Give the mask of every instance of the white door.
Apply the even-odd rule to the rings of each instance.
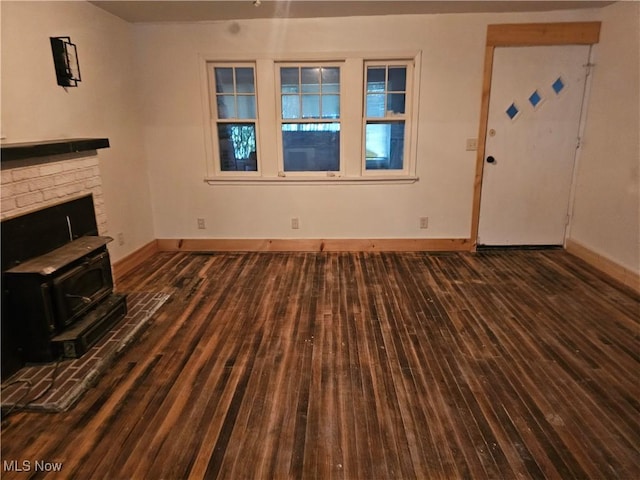
[[[575,156],[578,139],[585,80],[590,47],[570,45],[565,46],[505,47],[495,48],[481,196],[478,238],[479,245],[562,245],[564,241]]]

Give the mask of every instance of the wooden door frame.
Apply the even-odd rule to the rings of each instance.
[[[476,252],[477,246],[483,173],[492,78],[494,51],[496,47],[569,45],[591,45],[599,42],[601,22],[567,22],[561,23],[510,24],[488,25],[485,49],[484,68],[476,162],[476,171],[474,181],[474,185],[470,242],[471,250]]]

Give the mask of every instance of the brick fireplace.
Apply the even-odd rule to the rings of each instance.
[[[80,356],[126,313],[126,297],[113,293],[113,283],[109,254],[106,246],[109,241],[99,163],[95,149],[109,147],[108,139],[74,139],[57,141],[2,145],[1,211],[2,229],[2,379],[24,364],[52,361],[60,356],[74,358]]]
[[[108,231],[102,189],[102,184],[98,157],[94,155],[89,157],[65,158],[50,157],[51,162],[30,164],[26,162],[5,162],[11,165],[2,168],[0,189],[1,195],[1,219],[15,217],[39,209],[88,194],[93,194],[94,204],[99,234],[104,236]]]

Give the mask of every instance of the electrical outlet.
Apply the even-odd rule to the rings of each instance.
[[[427,229],[428,227],[428,217],[420,217],[419,222],[420,229]]]
[[[477,139],[475,138],[468,138],[466,141],[466,151],[477,151],[478,146],[477,143]]]
[[[205,219],[203,218],[199,218],[198,217],[197,222],[198,229],[206,229],[205,223]]]
[[[125,244],[125,238],[123,233],[121,232],[117,234],[118,244],[119,245],[121,246]]]
[[[299,220],[297,217],[293,217],[292,219],[291,217],[291,228],[294,229],[299,229]]]

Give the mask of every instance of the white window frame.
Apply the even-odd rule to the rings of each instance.
[[[240,185],[267,184],[317,185],[330,184],[405,184],[417,182],[416,170],[419,93],[421,66],[421,51],[405,51],[386,54],[367,52],[342,52],[330,55],[318,53],[285,54],[270,52],[258,52],[229,56],[217,54],[199,54],[201,77],[206,168],[205,182],[211,185],[235,184]],[[287,64],[295,66],[315,65],[340,66],[340,172],[284,172],[284,163],[282,151],[282,133],[278,119],[281,119],[280,74],[279,67]],[[404,162],[402,170],[365,170],[364,132],[366,124],[364,98],[366,94],[366,65],[373,62],[384,64],[412,64],[412,73],[407,72],[407,96],[405,100],[406,112]],[[256,97],[256,139],[258,172],[236,171],[221,171],[216,119],[215,86],[209,80],[208,67],[215,65],[228,66],[252,66],[254,70]]]
[[[255,62],[214,62],[208,61],[206,65],[207,70],[208,98],[210,120],[209,131],[212,147],[212,154],[214,162],[213,169],[215,176],[220,178],[229,177],[239,177],[244,178],[261,176],[261,158],[259,118],[258,95],[257,75]],[[255,114],[255,118],[251,119],[242,119],[238,118],[224,119],[218,117],[216,82],[214,72],[216,68],[252,68],[254,79]],[[253,123],[255,126],[257,166],[255,171],[231,170],[222,170],[222,163],[220,155],[220,139],[218,135],[218,124],[230,124]]]
[[[412,124],[418,122],[413,120],[413,113],[417,107],[413,104],[414,70],[414,59],[386,59],[384,60],[365,60],[363,67],[363,82],[362,137],[362,156],[361,173],[363,177],[372,176],[378,177],[391,176],[408,176],[415,172],[415,161]],[[385,112],[385,117],[368,117],[366,109],[367,83],[367,73],[369,67],[383,67],[387,69],[394,67],[406,67],[405,102],[405,113],[393,113]],[[383,123],[404,120],[403,169],[366,169],[366,129],[368,123]],[[385,84],[385,97],[388,92]]]
[[[278,134],[277,138],[278,150],[278,173],[279,177],[342,177],[345,171],[344,160],[344,153],[342,137],[342,118],[344,93],[343,89],[342,68],[343,62],[329,61],[299,61],[295,62],[287,61],[274,62],[274,64],[277,104],[277,126]],[[340,101],[340,115],[338,119],[330,119],[314,118],[306,119],[302,118],[296,119],[282,119],[282,94],[280,68],[292,68],[317,67],[335,67],[339,69],[340,75],[340,89],[339,93]],[[283,124],[306,124],[332,123],[338,123],[340,127],[339,164],[339,169],[334,171],[285,171],[284,164],[284,150],[282,130]]]

